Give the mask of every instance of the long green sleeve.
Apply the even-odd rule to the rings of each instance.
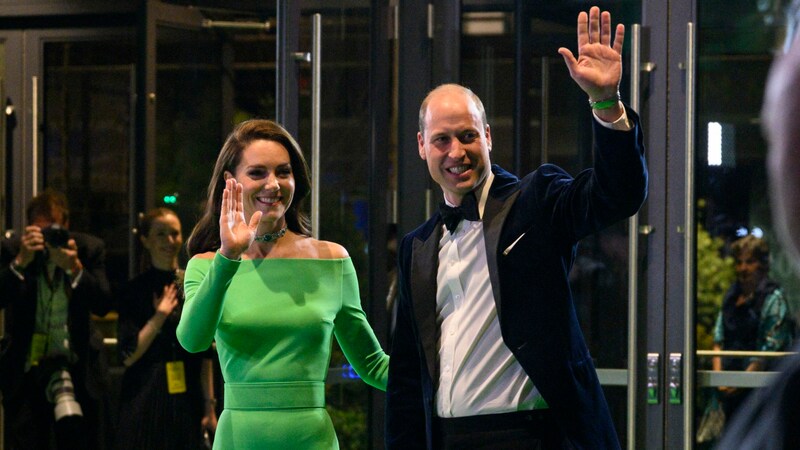
[[[389,356],[383,351],[371,327],[361,306],[356,273],[352,263],[348,259],[348,263],[344,265],[342,277],[342,307],[334,322],[334,333],[345,355],[359,376],[368,384],[385,392],[388,376]]]
[[[206,350],[211,346],[222,313],[224,297],[234,275],[237,271],[241,261],[232,261],[217,253],[209,266],[207,260],[196,257],[189,261],[185,274],[184,286],[185,302],[180,321],[177,330],[177,337],[181,345],[189,352],[198,352]]]

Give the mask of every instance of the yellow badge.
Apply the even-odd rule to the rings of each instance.
[[[30,362],[31,366],[37,366],[39,362],[45,354],[48,340],[48,335],[41,333],[33,333],[30,351]]]
[[[169,394],[177,394],[186,392],[186,384],[184,366],[183,361],[171,361],[166,363],[166,366],[168,389]]]

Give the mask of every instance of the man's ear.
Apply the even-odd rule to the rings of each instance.
[[[422,133],[418,131],[417,135],[418,147],[419,155],[422,160],[426,160],[426,154],[424,146],[424,137]]]
[[[487,123],[485,129],[485,138],[489,152],[490,151],[492,150],[492,143],[490,127]]]

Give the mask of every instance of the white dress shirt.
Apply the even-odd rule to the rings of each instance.
[[[502,339],[495,302],[489,277],[482,222],[462,220],[452,235],[445,229],[440,245],[437,284],[437,322],[441,331],[439,344],[440,376],[436,399],[436,409],[438,417],[458,417],[526,410],[544,406],[541,396]],[[482,218],[489,189],[494,177],[491,173],[480,189],[479,212]]]

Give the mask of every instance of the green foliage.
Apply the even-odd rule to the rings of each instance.
[[[344,408],[340,409],[329,404],[327,408],[337,434],[339,445],[341,450],[361,450],[365,448],[367,439],[366,413],[364,409],[358,407]]]
[[[725,242],[719,237],[712,237],[704,228],[702,224],[698,224],[697,237],[697,259],[696,266],[697,288],[697,349],[711,349],[713,345],[713,329],[721,304],[723,295],[735,280],[735,275],[733,258],[729,256],[723,256],[722,251]]]

